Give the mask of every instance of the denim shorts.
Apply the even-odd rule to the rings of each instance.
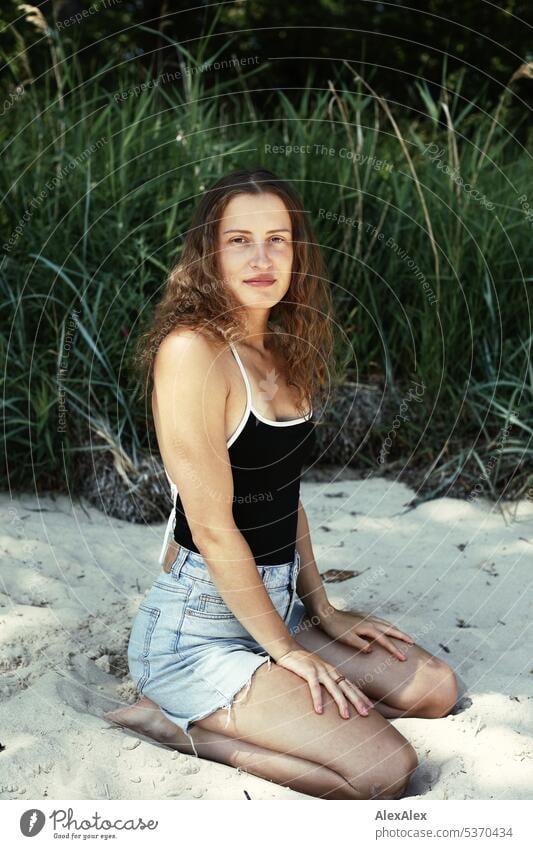
[[[196,750],[188,729],[190,723],[200,719],[223,707],[228,709],[227,723],[235,695],[247,684],[242,696],[246,694],[254,672],[260,666],[271,661],[269,654],[252,636],[227,606],[210,576],[205,560],[198,554],[181,546],[168,574],[162,570],[143,599],[133,622],[128,647],[129,671],[136,689],[158,704],[164,714],[188,736],[195,754]],[[294,560],[283,564],[258,566],[258,571],[272,602],[291,634],[296,634],[306,612],[296,593],[296,582],[300,566],[300,558],[296,550]]]

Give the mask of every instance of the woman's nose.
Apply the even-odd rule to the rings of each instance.
[[[269,255],[264,243],[260,242],[259,243],[255,243],[252,262],[256,265],[263,265],[267,267],[270,266],[271,262]]]

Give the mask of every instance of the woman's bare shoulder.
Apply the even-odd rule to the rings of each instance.
[[[185,356],[193,357],[197,355],[204,358],[210,356],[215,357],[226,347],[226,343],[222,340],[218,340],[204,332],[187,326],[181,326],[172,329],[164,338],[160,344],[155,358],[165,359],[165,360],[178,354]]]
[[[211,378],[223,379],[227,383],[227,368],[224,354],[227,344],[224,340],[215,339],[206,333],[190,327],[184,326],[172,329],[161,342],[154,360],[154,378],[161,374],[175,373],[178,368],[181,376],[193,380],[197,378],[204,378],[209,374]]]

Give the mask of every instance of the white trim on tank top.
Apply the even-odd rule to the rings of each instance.
[[[236,429],[226,442],[227,449],[234,443],[244,428],[249,418],[250,411],[261,421],[266,424],[276,427],[290,426],[307,421],[311,418],[313,411],[312,407],[307,416],[291,420],[285,421],[276,421],[268,419],[261,415],[254,407],[252,403],[252,392],[251,385],[246,370],[236,349],[230,341],[229,346],[233,353],[240,369],[246,388],[246,407],[240,422]],[[164,470],[170,485],[172,502],[173,505],[169,517],[158,562],[161,566],[163,564],[169,537],[174,534],[175,520],[175,507],[176,497],[178,492],[176,484],[172,481],[165,467]]]
[[[250,382],[244,365],[234,345],[229,341],[229,346],[233,353],[238,364],[246,386],[246,407],[242,418],[236,430],[229,439],[228,446],[229,448],[243,429],[249,417],[250,411],[257,418],[264,423],[276,427],[280,427],[289,426],[307,421],[311,418],[313,412],[312,407],[307,416],[285,421],[280,421],[270,420],[257,411],[252,402],[252,391]]]

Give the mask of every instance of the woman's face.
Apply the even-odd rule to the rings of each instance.
[[[253,194],[244,193],[233,197],[226,207],[218,228],[218,256],[220,271],[225,283],[245,306],[270,308],[281,300],[289,288],[293,258],[291,218],[284,203],[277,195],[271,193]]]

